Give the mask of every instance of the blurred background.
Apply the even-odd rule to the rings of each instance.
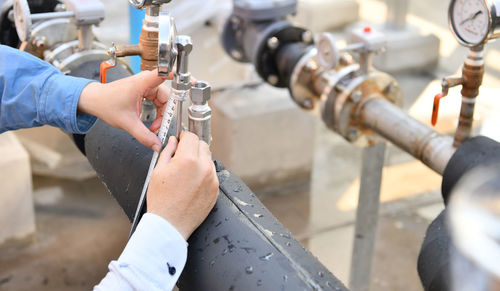
[[[288,92],[263,84],[251,90],[247,85],[262,83],[251,65],[235,63],[222,49],[219,36],[223,21],[231,11],[231,1],[175,0],[169,6],[176,20],[178,32],[193,36],[194,49],[190,65],[194,77],[211,82],[214,93],[211,103],[213,111],[213,154],[243,179],[278,219],[336,276],[344,282],[348,283],[360,174],[361,148],[355,147],[325,127],[320,117],[311,115],[298,108],[289,97]],[[0,155],[6,159],[0,162],[0,203],[9,205],[10,213],[0,214],[0,290],[89,290],[106,275],[108,263],[119,256],[126,242],[130,224],[125,214],[100,182],[86,159],[63,132],[49,127],[0,134]],[[434,94],[441,92],[440,79],[446,76],[458,74],[468,51],[459,45],[449,31],[447,15],[449,1],[415,0],[405,1],[403,25],[387,28],[390,8],[400,0],[301,0],[295,21],[315,32],[330,31],[342,42],[346,29],[359,25],[388,29],[389,43],[387,54],[376,57],[375,66],[392,74],[399,82],[404,93],[404,109],[417,119],[429,125]],[[417,258],[427,225],[444,209],[440,192],[441,177],[396,147],[389,145],[383,175],[380,216],[376,241],[371,290],[423,290],[416,270]],[[486,97],[495,95],[500,85],[500,44],[492,43],[485,52],[486,74],[476,110],[476,132],[498,140],[497,117],[492,113],[500,108],[499,99]],[[129,6],[126,0],[104,0],[106,18],[94,32],[106,45],[128,43],[130,37]],[[446,133],[454,133],[460,106],[460,89],[452,89],[449,97],[443,100],[437,130]]]

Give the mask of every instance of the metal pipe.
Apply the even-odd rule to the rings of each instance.
[[[482,83],[484,72],[484,52],[482,47],[472,48],[469,53],[462,70],[463,86],[461,93],[462,93],[462,102],[458,126],[455,134],[454,143],[455,148],[459,146],[470,137],[472,129],[476,98],[479,94],[479,89]]]
[[[353,251],[351,261],[350,282],[349,286],[352,291],[368,291],[370,288],[372,262],[378,221],[378,216],[380,201],[380,193],[383,169],[385,159],[386,141],[375,143],[364,148],[363,153],[362,169],[357,211],[356,212],[356,220]]]
[[[413,156],[438,173],[443,174],[447,164],[456,150],[452,145],[454,140],[451,137],[438,133],[428,126],[420,122],[409,116],[399,108],[388,101],[379,96],[371,97],[361,105],[360,113],[363,125],[371,129]]]
[[[94,37],[92,30],[91,25],[83,25],[78,27],[78,46],[80,50],[88,50],[92,49]]]
[[[71,18],[75,16],[74,12],[70,11],[65,11],[63,12],[57,12],[41,13],[31,14],[31,18],[32,22],[43,20],[55,19],[60,18]]]
[[[408,0],[386,0],[387,10],[387,14],[386,27],[389,29],[398,30],[402,30],[406,28],[406,20],[408,8]]]

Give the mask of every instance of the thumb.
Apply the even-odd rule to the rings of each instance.
[[[168,141],[167,145],[164,149],[161,154],[157,165],[167,165],[173,156],[177,148],[178,143],[176,138],[175,136],[171,136]]]
[[[131,127],[129,127],[127,131],[142,144],[148,147],[153,149],[154,151],[159,152],[161,149],[162,144],[161,143],[160,139],[152,132],[138,119],[137,120],[137,121],[133,123]]]
[[[141,80],[140,84],[142,84],[143,88],[148,89],[155,88],[162,84],[165,80],[165,79],[157,75],[157,70],[153,70],[155,71],[144,71],[140,73],[137,75]]]

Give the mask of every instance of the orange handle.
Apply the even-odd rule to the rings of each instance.
[[[115,64],[110,64],[110,62],[109,61],[105,61],[101,63],[100,68],[100,82],[102,83],[106,83],[107,77],[107,75],[106,74],[108,69],[113,68],[117,65]]]
[[[437,122],[439,111],[440,100],[448,95],[446,94],[440,93],[435,96],[434,101],[433,107],[432,118],[431,120],[432,126],[435,126]]]

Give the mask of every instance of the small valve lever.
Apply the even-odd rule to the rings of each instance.
[[[442,88],[442,92],[438,94],[434,97],[433,107],[431,121],[432,126],[435,126],[437,124],[438,116],[439,112],[440,100],[445,97],[448,96],[449,88],[464,84],[463,83],[463,78],[444,78],[441,84]]]
[[[109,56],[110,54],[110,59],[101,63],[100,68],[100,82],[104,84],[105,83],[107,82],[107,71],[108,69],[116,67],[117,62],[116,51],[116,47],[113,43],[111,48],[108,51]]]

